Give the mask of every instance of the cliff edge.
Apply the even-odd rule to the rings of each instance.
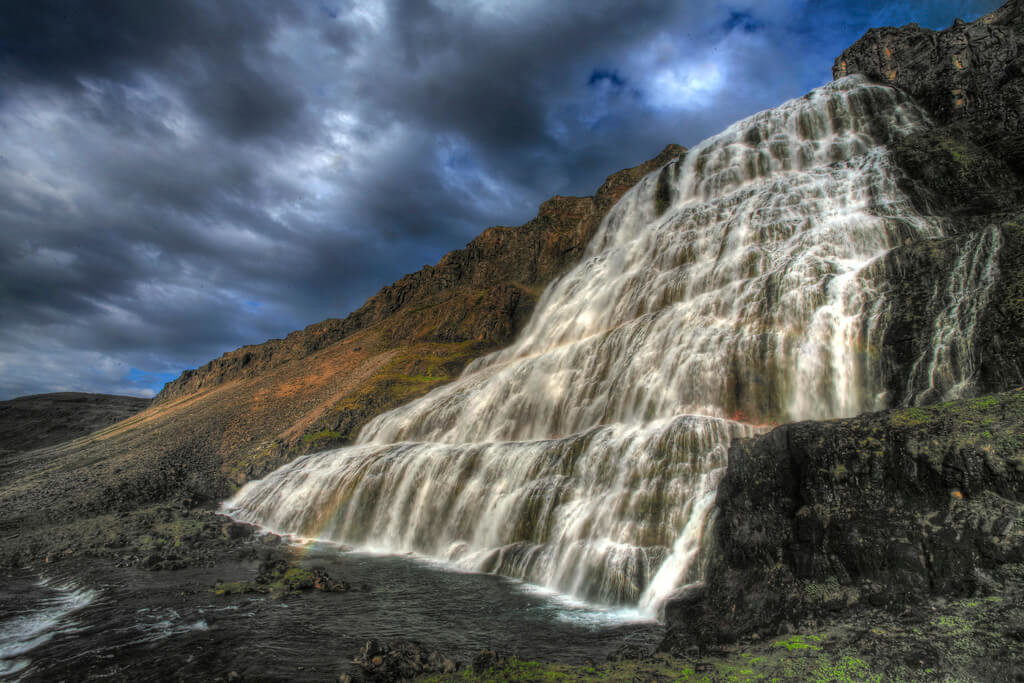
[[[1006,159],[1018,174],[1024,172],[1024,17],[1024,0],[1011,0],[1000,8],[970,23],[958,20],[948,29],[936,32],[913,24],[872,29],[836,59],[832,74],[837,78],[861,72],[877,82],[898,87],[912,96],[942,125],[950,125],[966,134],[995,156]]]

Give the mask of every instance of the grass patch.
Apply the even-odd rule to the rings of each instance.
[[[251,581],[217,582],[213,590],[216,595],[221,596],[244,594],[267,594],[275,598],[310,590],[318,590],[328,592],[345,592],[350,588],[345,582],[332,579],[322,568],[307,568],[292,566],[282,560],[263,565],[256,579]]]
[[[789,651],[800,650],[820,650],[821,648],[818,644],[824,639],[820,636],[812,635],[808,636],[794,635],[789,638],[773,642],[773,647],[777,647],[784,648]]]
[[[329,441],[336,440],[342,436],[340,432],[335,431],[328,429],[323,429],[313,433],[304,434],[302,438],[304,444],[310,445],[314,445]]]

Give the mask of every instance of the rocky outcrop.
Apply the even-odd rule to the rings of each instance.
[[[877,81],[896,86],[909,93],[932,114],[938,123],[952,126],[996,156],[1006,159],[1018,173],[1024,172],[1024,31],[1024,1],[1011,0],[999,9],[971,23],[958,20],[948,29],[938,32],[910,24],[899,28],[891,27],[871,29],[835,61],[832,74],[837,78],[856,73],[864,74]]]
[[[359,653],[353,660],[363,671],[368,680],[385,682],[409,680],[431,674],[442,674],[449,676],[455,674],[458,667],[457,663],[437,651],[429,649],[418,642],[401,640],[391,643],[372,641],[366,643]]]
[[[704,583],[686,588],[665,607],[670,633],[664,646],[669,649],[731,640],[753,632],[774,633],[812,617],[858,607],[901,608],[932,596],[956,597],[997,594],[1024,580],[1024,389],[936,406],[888,411],[845,420],[788,424],[757,438],[735,442],[730,449],[727,473],[717,493],[717,515]]]
[[[937,125],[894,139],[888,147],[899,169],[896,180],[921,213],[942,224],[950,237],[898,246],[872,266],[867,275],[876,283],[885,321],[883,338],[871,340],[867,353],[879,373],[887,405],[925,404],[956,395],[974,395],[1007,389],[1021,384],[1024,347],[1019,341],[1024,310],[1020,264],[1024,197],[1024,137],[1024,1],[1014,0],[970,24],[959,21],[943,32],[932,31],[916,25],[872,29],[835,61],[834,77],[859,74],[906,91],[931,114]],[[955,360],[971,372],[965,376],[952,376],[945,360]],[[970,294],[961,302],[951,295],[959,285]],[[944,339],[945,348],[933,348],[933,339]]]
[[[920,242],[896,248],[872,266],[872,275],[882,284],[880,293],[888,305],[885,332],[877,345],[877,363],[890,404],[933,403],[955,389],[977,395],[1000,391],[1024,384],[1024,268],[1024,213],[974,217],[975,229],[957,236]],[[939,325],[947,325],[946,344],[939,354],[969,356],[970,375],[951,377],[941,363],[925,372],[926,361],[936,352],[931,342]],[[955,279],[968,280],[968,299],[954,302],[949,293]],[[956,388],[965,381],[968,386]]]
[[[685,154],[685,148],[670,144],[652,160],[609,176],[592,197],[554,197],[541,204],[537,217],[520,227],[494,227],[486,230],[463,249],[448,253],[436,266],[428,266],[384,288],[344,320],[329,319],[290,334],[286,338],[238,348],[196,370],[188,370],[164,387],[155,400],[156,404],[205,390],[230,380],[255,376],[273,367],[308,356],[355,333],[386,320],[392,339],[437,342],[481,341],[493,345],[506,344],[527,316],[540,289],[577,260],[608,209],[644,175]],[[442,320],[423,325],[422,315],[395,321],[393,315],[411,308],[423,309],[446,302]]]
[[[906,91],[931,114],[937,125],[894,140],[889,149],[899,169],[897,180],[920,212],[943,224],[948,237],[898,245],[864,274],[877,286],[883,336],[871,340],[864,353],[879,372],[888,405],[920,405],[828,422],[787,424],[763,436],[731,444],[726,475],[718,490],[712,542],[704,551],[706,581],[682,588],[665,607],[669,631],[662,648],[673,651],[746,637],[791,633],[794,624],[813,624],[859,614],[909,614],[924,604],[944,604],[956,597],[1019,595],[1024,583],[1024,338],[1024,175],[1024,2],[1015,0],[970,24],[960,21],[941,33],[912,25],[871,30],[836,60],[833,72],[837,78],[857,73]],[[937,404],[948,396],[1002,392]],[[944,617],[952,623],[967,623],[956,614]],[[964,367],[966,375],[953,376],[952,366]]]

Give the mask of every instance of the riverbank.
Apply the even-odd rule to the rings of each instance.
[[[111,500],[108,512],[94,509],[109,483],[89,477],[89,463],[45,450],[9,457],[1,463],[8,475],[0,489],[0,565],[5,577],[0,630],[1,671],[28,680],[125,680],[337,680],[338,676],[384,680],[403,674],[474,680],[979,680],[1024,680],[1024,577],[1020,535],[1024,391],[1014,391],[923,408],[886,411],[845,420],[784,426],[760,438],[733,443],[727,479],[719,490],[718,529],[705,591],[684,591],[668,606],[669,637],[662,626],[562,602],[503,576],[461,573],[406,557],[372,556],[331,546],[293,544],[219,514],[214,504],[182,496],[132,507],[139,493]],[[32,648],[10,642],[14,618],[52,614],[52,585],[96,597],[42,629],[21,629]],[[416,640],[412,670],[388,665],[388,649]]]
[[[0,606],[7,616],[32,605],[41,583],[94,593],[88,604],[50,627],[50,637],[33,649],[3,661],[11,666],[27,660],[19,676],[26,680],[124,680],[273,681],[392,680],[399,669],[386,663],[368,671],[355,663],[369,641],[400,650],[404,641],[419,642],[420,681],[473,680],[569,681],[573,680],[708,681],[762,680],[871,681],[1013,681],[1024,675],[1024,584],[1015,581],[1002,594],[956,599],[935,598],[901,609],[837,606],[832,612],[745,636],[732,643],[668,645],[663,627],[565,604],[510,579],[486,574],[462,574],[406,557],[375,556],[322,545],[289,545],[271,535],[241,534],[230,540],[222,531],[217,541],[205,544],[205,551],[181,555],[178,569],[147,569],[140,566],[117,566],[118,560],[70,555],[48,564],[5,570]],[[222,586],[258,583],[263,568],[277,560],[297,569],[319,568],[345,589],[222,591]],[[454,672],[429,671],[429,653],[439,662],[449,661]],[[232,530],[234,524],[212,513],[210,519]]]
[[[22,667],[17,676],[29,681],[75,680],[176,680],[337,681],[342,674],[361,680],[364,672],[353,661],[368,640],[384,642],[414,640],[468,666],[480,650],[495,649],[529,659],[573,665],[604,660],[608,653],[625,647],[653,651],[665,631],[658,623],[628,619],[564,600],[513,580],[488,574],[460,573],[414,558],[367,554],[316,544],[278,544],[271,535],[257,535],[220,546],[221,554],[182,557],[179,569],[147,569],[140,566],[118,566],[113,559],[70,555],[56,562],[6,570],[0,595],[0,652],[4,651],[3,633],[11,631],[9,617],[37,615],[51,585],[92,593],[89,603],[48,626],[43,642],[9,657],[0,655],[8,669]],[[311,585],[295,586],[285,576],[274,585],[260,583],[278,561],[287,563],[287,574],[312,577]],[[317,589],[316,578],[326,576],[332,584]]]

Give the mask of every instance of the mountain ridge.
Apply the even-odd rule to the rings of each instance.
[[[461,249],[449,252],[434,266],[428,265],[386,286],[344,319],[330,318],[289,334],[285,338],[244,346],[224,354],[197,369],[184,371],[178,378],[167,383],[153,401],[156,405],[241,377],[250,377],[268,368],[299,359],[379,322],[403,309],[409,303],[422,305],[461,286],[487,290],[494,280],[512,282],[519,291],[498,292],[498,297],[511,311],[512,317],[527,315],[528,311],[515,311],[523,298],[535,299],[539,285],[547,282],[580,255],[603,215],[627,189],[649,172],[685,154],[685,148],[671,143],[650,161],[611,174],[591,197],[555,196],[542,203],[535,218],[518,227],[495,226],[487,229]],[[432,341],[466,340],[472,333],[450,324],[444,328],[425,337]],[[478,337],[497,343],[507,340],[512,330],[498,321],[491,321],[491,326],[506,329],[485,329]]]

